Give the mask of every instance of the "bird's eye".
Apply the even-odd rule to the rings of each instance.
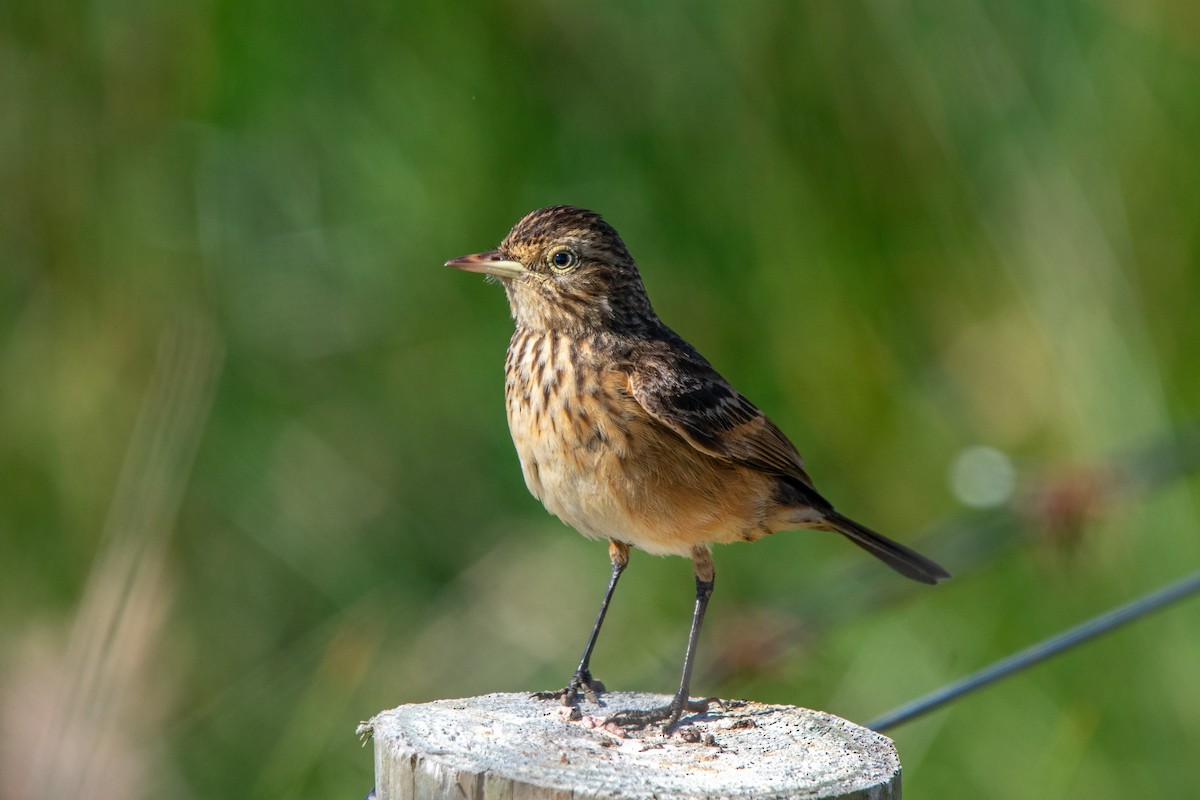
[[[549,261],[550,265],[556,270],[561,271],[566,271],[574,267],[578,263],[578,258],[574,251],[565,248],[554,251],[550,256]]]

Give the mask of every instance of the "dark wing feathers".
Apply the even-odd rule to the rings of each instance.
[[[677,347],[645,350],[634,361],[629,380],[632,395],[653,418],[676,432],[697,449],[714,457],[734,462],[751,468],[796,480],[809,487],[813,485],[804,470],[802,459],[790,441],[757,407],[740,394],[695,351],[683,352]]]
[[[713,457],[779,476],[795,493],[795,499],[823,513],[825,529],[841,533],[907,577],[930,584],[950,576],[944,569],[928,558],[837,513],[813,487],[797,451],[783,433],[751,403],[730,386],[701,356],[681,340],[673,340],[669,346],[662,341],[635,354],[629,373],[629,388],[634,398],[651,417],[677,433],[698,450]]]

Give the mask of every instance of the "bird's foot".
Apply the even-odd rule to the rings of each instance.
[[[632,730],[642,730],[657,723],[663,723],[663,734],[669,736],[674,732],[685,712],[694,713],[705,713],[713,703],[724,706],[718,698],[712,697],[697,700],[677,698],[666,706],[645,710],[630,710],[617,712],[606,719],[604,723],[615,725],[621,729]]]
[[[606,690],[603,683],[593,678],[588,670],[577,670],[566,687],[557,691],[546,691],[534,693],[531,697],[541,700],[558,700],[564,706],[576,705],[579,701],[581,693],[585,699],[598,705],[600,704],[600,695]]]

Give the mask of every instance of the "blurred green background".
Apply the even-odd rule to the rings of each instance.
[[[267,0],[49,0],[0,6],[0,793],[5,798],[361,797],[372,783],[371,753],[353,735],[356,722],[404,701],[560,687],[573,667],[609,571],[605,550],[551,519],[525,491],[503,417],[501,364],[511,325],[500,288],[440,266],[448,258],[493,247],[524,212],[566,202],[602,211],[635,253],[659,313],[794,437],[821,489],[847,513],[930,552],[957,576],[936,590],[909,584],[833,536],[789,534],[716,551],[718,581],[693,690],[824,709],[860,721],[1194,568],[1200,560],[1196,478],[1139,483],[1145,473],[1183,463],[1170,447],[1200,408],[1200,7],[1190,0],[671,3],[425,2],[272,3]],[[894,732],[912,797],[1193,797],[1200,740],[1200,611],[1193,601]],[[592,666],[611,688],[673,691],[693,597],[689,564],[635,554]]]

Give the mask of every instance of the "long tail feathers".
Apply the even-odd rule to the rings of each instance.
[[[935,584],[939,581],[950,577],[949,573],[937,563],[907,547],[884,536],[830,509],[824,515],[831,529],[842,534],[901,574],[914,580],[929,584]]]

